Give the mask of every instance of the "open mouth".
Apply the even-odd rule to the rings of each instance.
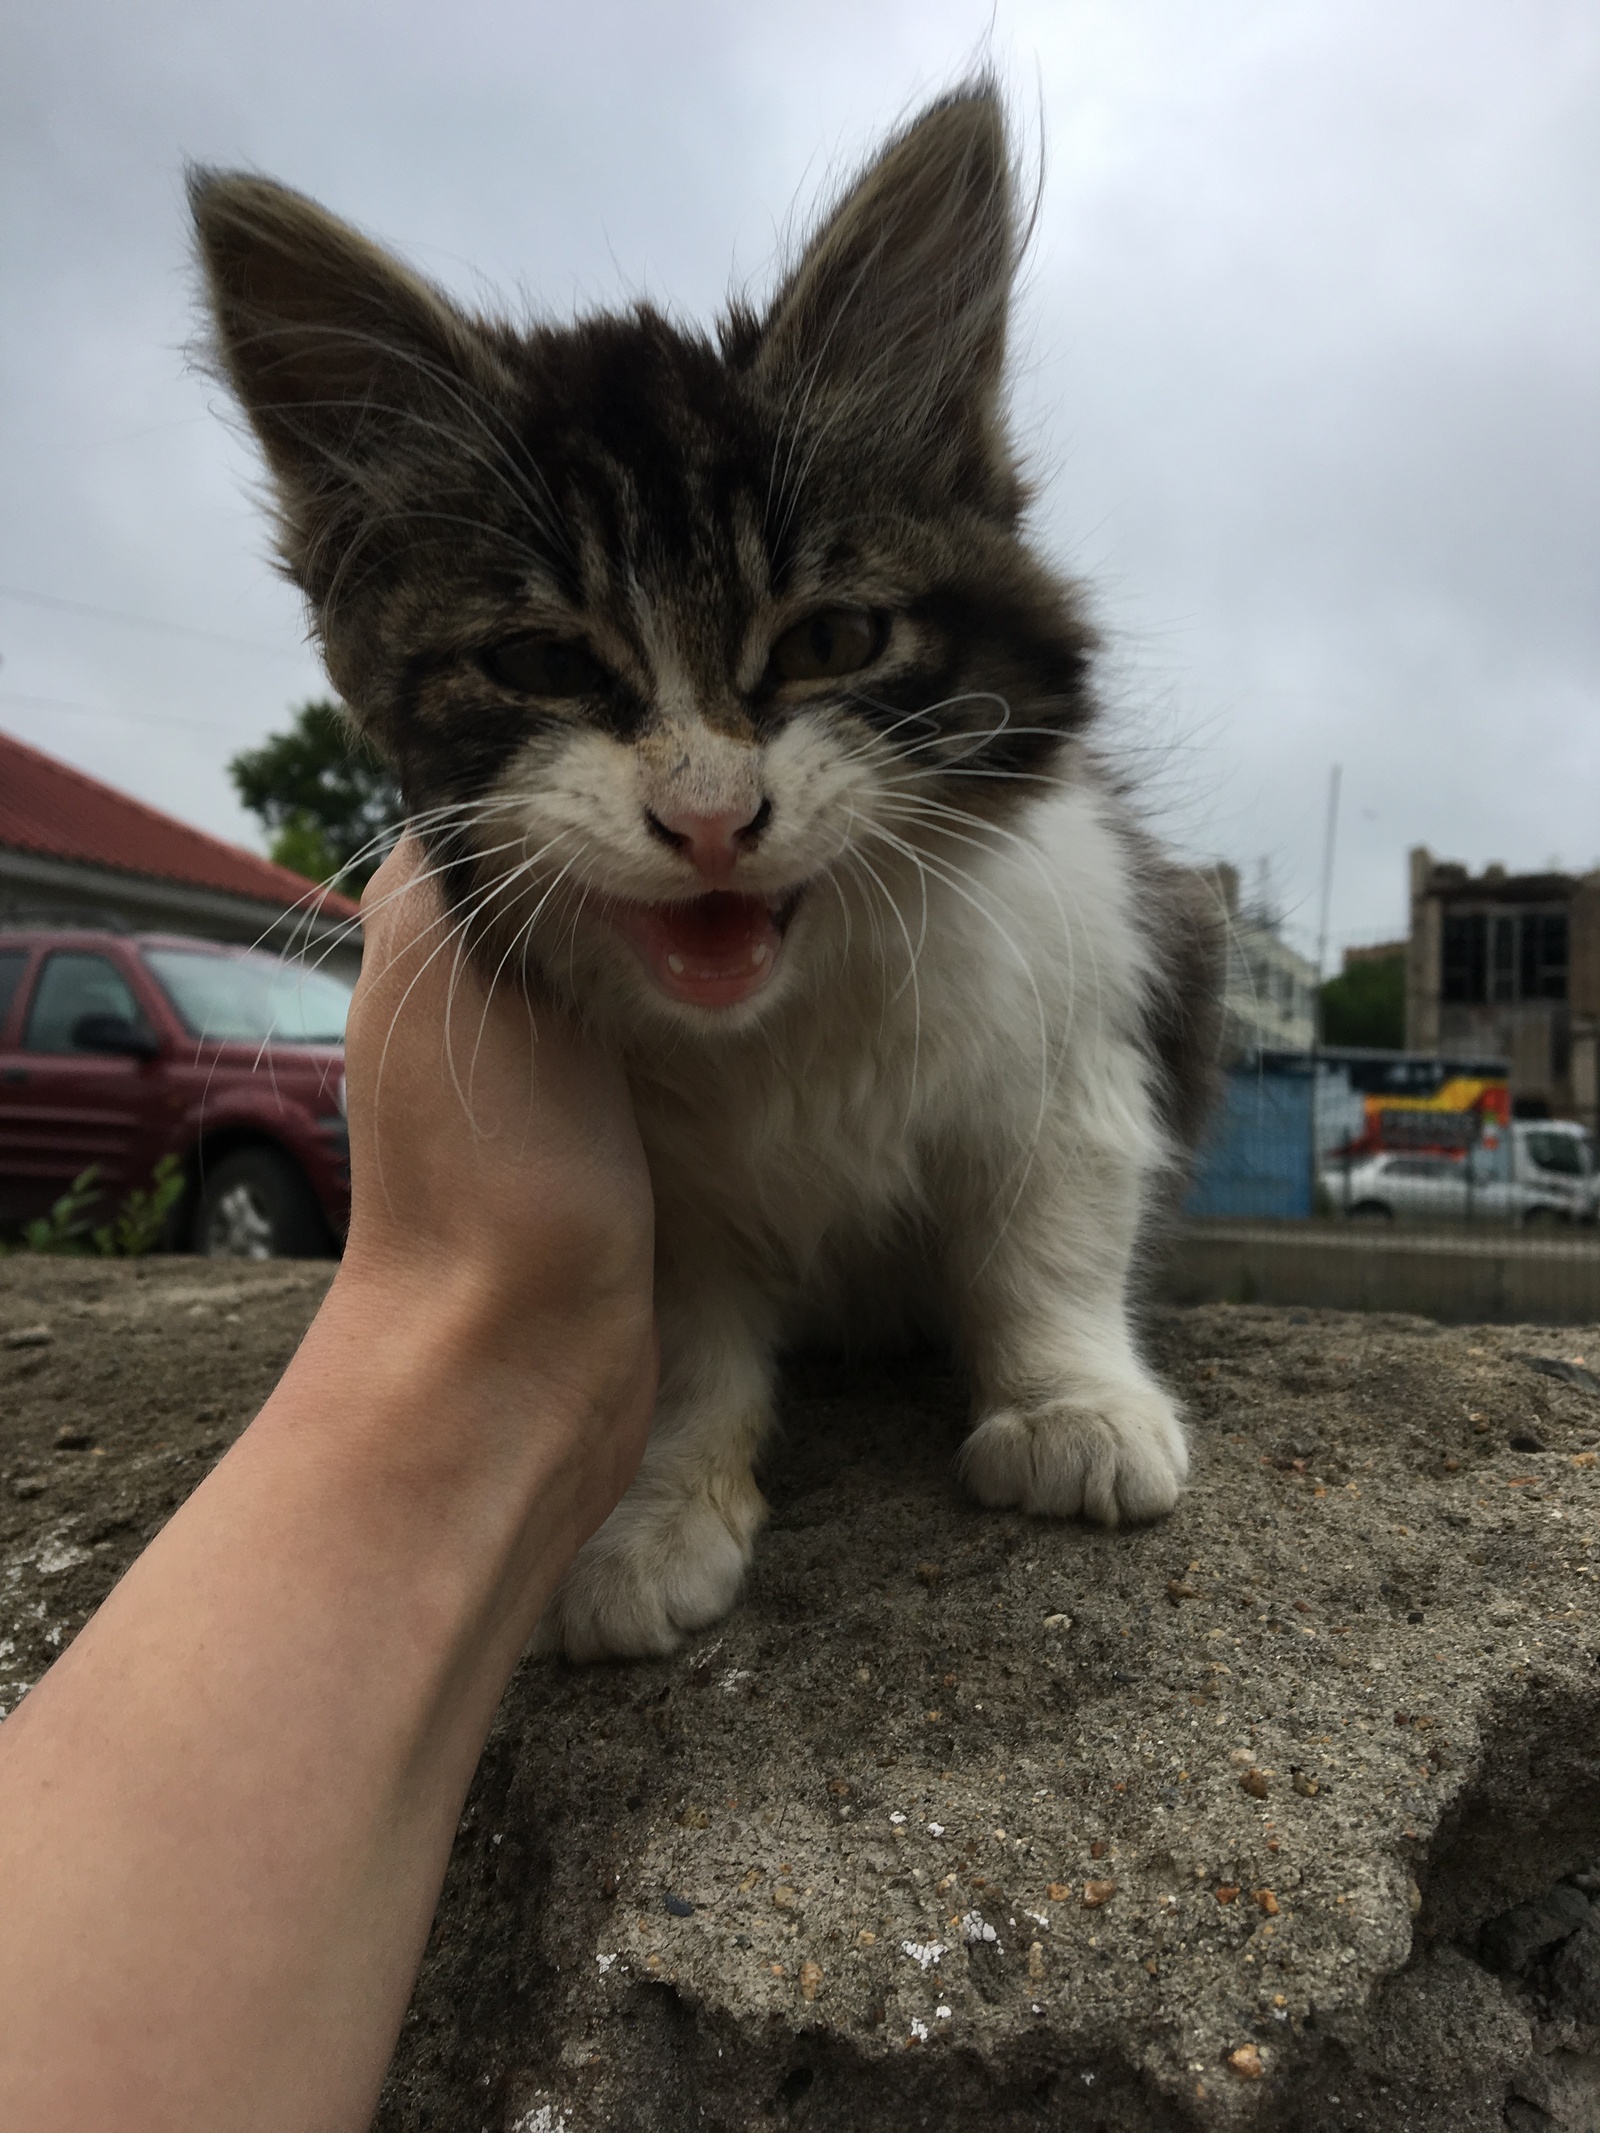
[[[718,890],[684,903],[654,904],[620,903],[612,907],[612,919],[639,955],[657,986],[670,998],[708,1008],[730,1007],[755,995],[771,978],[788,928],[804,892],[797,888],[776,901]]]

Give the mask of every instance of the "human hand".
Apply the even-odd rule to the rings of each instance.
[[[347,1104],[351,1139],[352,1217],[337,1289],[367,1328],[422,1318],[443,1322],[465,1373],[501,1372],[504,1397],[520,1408],[536,1400],[542,1421],[624,1415],[598,1515],[609,1509],[642,1450],[653,1398],[655,1356],[652,1315],[653,1212],[649,1179],[622,1071],[555,1011],[532,1002],[512,979],[488,989],[445,914],[421,847],[408,836],[373,877],[364,897],[364,958],[346,1038]]]

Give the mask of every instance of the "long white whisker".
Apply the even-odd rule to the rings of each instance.
[[[1023,1156],[1016,1189],[977,1272],[981,1271],[998,1247],[1026,1187],[1042,1136],[1050,1095],[1056,1075],[1052,1070],[1052,1051],[1044,1002],[1032,969],[1017,943],[981,896],[972,892],[982,888],[971,876],[959,876],[939,866],[878,824],[872,824],[867,831],[927,870],[967,904],[992,927],[1010,951],[1026,981],[1034,1001],[1040,1039],[1040,1094],[1034,1126]]]
[[[416,986],[438,956],[459,936],[467,936],[478,916],[503,894],[508,881],[516,878],[515,869],[510,877],[499,877],[478,897],[467,911],[455,916],[442,939],[430,952],[407,986],[391,1017],[381,1054],[374,1086],[374,1108],[376,1112],[390,1044],[400,1015]],[[453,1054],[449,1048],[449,1015],[455,980],[454,973],[447,995],[444,1035],[453,1083],[465,1103],[466,1099],[455,1073]],[[438,920],[431,922],[425,933],[452,915],[448,907],[443,907]],[[379,1179],[383,1181],[381,1148],[378,1152]],[[471,1118],[470,1103],[466,1113]]]
[[[908,980],[912,990],[914,1024],[911,1075],[908,1090],[905,1123],[909,1124],[914,1100],[920,1056],[921,1026],[921,998],[917,972],[919,948],[915,945],[898,905],[888,888],[858,845],[852,852],[852,858],[878,886],[902,933],[908,957]],[[914,864],[919,864],[909,847],[899,847],[911,856]]]
[[[469,1100],[485,1030],[490,998],[501,977],[508,959],[532,931],[544,909],[578,861],[576,853],[559,870],[544,889],[533,909],[506,947],[490,981],[469,1067],[467,1080]],[[506,893],[519,880],[524,878],[562,838],[575,833],[564,828],[547,842],[528,864],[516,870],[504,885]]]

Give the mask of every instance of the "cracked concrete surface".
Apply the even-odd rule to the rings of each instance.
[[[1197,1479],[1172,1520],[1118,1535],[976,1510],[953,1482],[963,1393],[939,1362],[796,1361],[766,1482],[774,1512],[741,1610],[669,1662],[585,1671],[529,1664],[509,1690],[464,1818],[433,1938],[377,2122],[387,2133],[795,2128],[1382,2128],[1387,2133],[1600,2128],[1600,1930],[1586,1923],[1600,1844],[1600,1392],[1600,1329],[1439,1329],[1419,1319],[1217,1306],[1158,1315],[1152,1344],[1190,1412]],[[0,1700],[11,1704],[260,1401],[314,1307],[329,1270],[9,1261],[0,1266]]]

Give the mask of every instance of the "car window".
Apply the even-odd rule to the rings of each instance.
[[[1525,1143],[1532,1161],[1540,1169],[1568,1176],[1581,1177],[1586,1174],[1582,1148],[1576,1136],[1549,1132],[1536,1132],[1525,1136]]]
[[[1431,1156],[1409,1156],[1394,1159],[1390,1166],[1390,1175],[1413,1179],[1424,1179],[1440,1183],[1461,1176],[1460,1169],[1447,1158]]]
[[[27,951],[0,951],[0,1027],[4,1024],[28,960]]]
[[[190,1033],[198,1038],[233,1042],[336,1045],[342,1044],[352,987],[330,974],[255,951],[218,954],[201,950],[145,948],[144,958]]]
[[[31,1052],[66,1054],[86,1049],[73,1044],[71,1032],[80,1018],[91,1014],[123,1017],[143,1032],[147,1026],[130,986],[113,964],[104,956],[76,951],[59,951],[47,957],[33,994],[24,1036],[24,1047]]]

